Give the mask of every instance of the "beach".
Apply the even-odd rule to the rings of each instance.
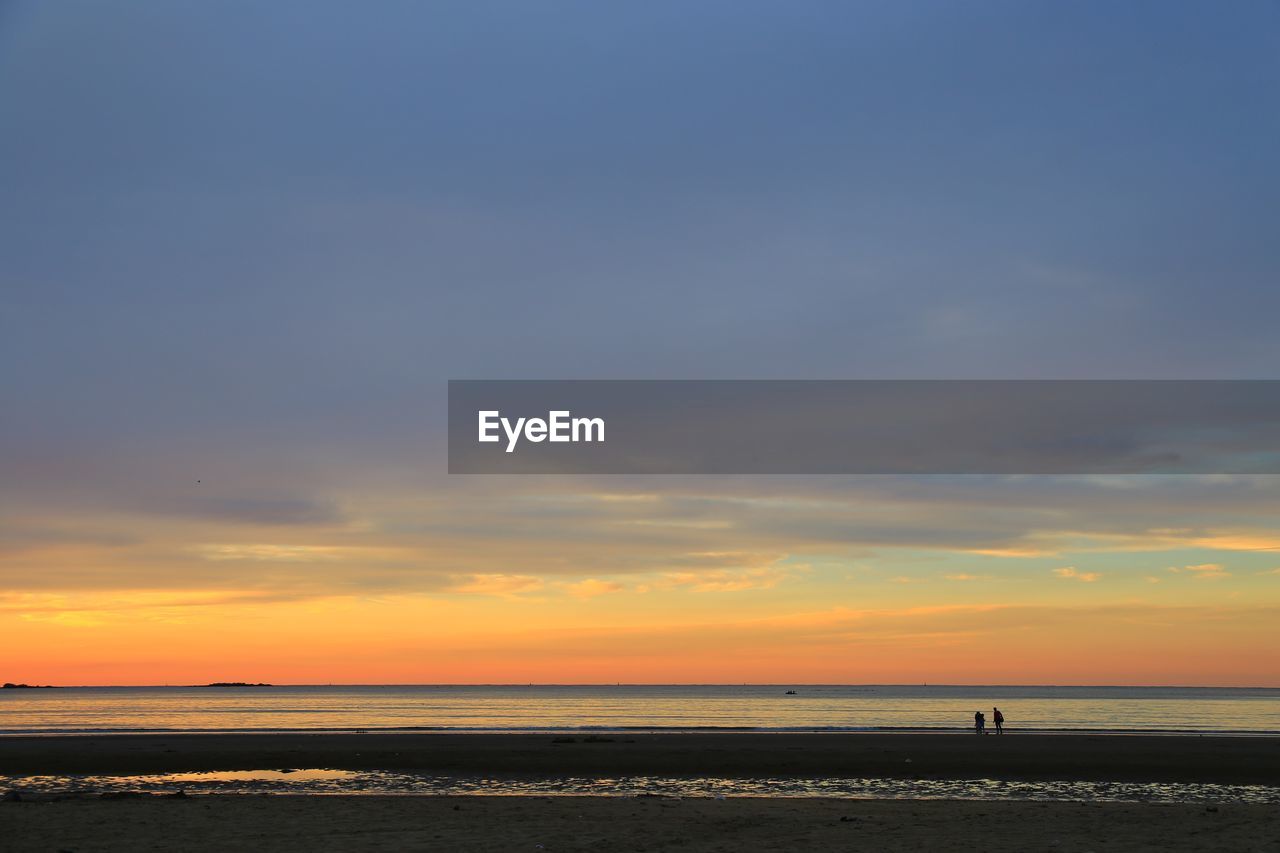
[[[419,796],[190,793],[175,785],[155,793],[90,790],[10,793],[0,805],[0,847],[13,851],[179,849],[544,851],[926,850],[1280,850],[1280,810],[1273,804],[1241,802],[1150,802],[667,796]],[[503,780],[645,776],[741,779],[872,777],[912,780],[975,779],[1276,785],[1280,739],[1265,737],[1041,735],[612,732],[587,735],[539,734],[370,733],[178,734],[0,738],[0,774],[11,777],[132,775],[281,768],[318,768],[396,771],[478,779],[500,794]]]
[[[854,850],[877,851],[1280,851],[1280,819],[1274,806],[1244,805],[1093,803],[1003,803],[928,801],[866,801],[819,799],[730,799],[466,797],[260,796],[213,795],[186,798],[72,799],[55,802],[0,803],[0,848],[11,851],[131,851],[148,849],[318,851],[423,850],[454,851],[683,851]]]
[[[536,777],[562,776],[771,777],[848,777],[1167,782],[1280,785],[1280,737],[1043,734],[996,735],[897,733],[602,732],[593,734],[311,733],[93,735],[0,738],[0,775],[85,774],[130,774],[280,768],[325,768],[363,770],[403,770],[446,775]]]

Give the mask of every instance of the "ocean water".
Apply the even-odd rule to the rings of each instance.
[[[1068,731],[1280,734],[1280,688],[1239,688],[823,685],[415,686],[111,687],[0,690],[0,734],[174,731],[336,731],[371,730],[546,731],[594,729],[677,730],[718,729],[773,730],[956,730],[971,727],[974,711],[983,710],[990,721],[992,706],[1000,706],[1012,731]]]

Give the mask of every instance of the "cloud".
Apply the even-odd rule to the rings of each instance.
[[[1238,551],[1280,551],[1280,537],[1273,531],[1226,531],[1195,537],[1191,543],[1199,547]]]
[[[652,588],[665,590],[685,588],[695,592],[732,592],[748,590],[769,589],[781,582],[787,577],[786,573],[778,570],[765,568],[739,570],[719,569],[701,572],[674,572],[666,573],[657,581],[652,584]]]
[[[916,575],[917,551],[944,554],[1002,553],[1002,561],[1038,553],[1071,554],[1050,565],[1066,565],[1096,553],[1176,551],[1210,540],[1224,547],[1266,547],[1280,539],[1269,518],[1280,517],[1280,486],[1262,478],[931,478],[716,480],[689,477],[664,480],[662,493],[640,478],[528,478],[496,484],[462,479],[411,490],[353,478],[338,501],[297,499],[307,506],[342,505],[341,525],[266,529],[260,523],[206,515],[150,514],[129,503],[114,511],[75,504],[53,507],[22,501],[23,515],[4,520],[0,541],[18,539],[22,548],[0,566],[0,584],[12,589],[80,589],[304,587],[317,594],[380,590],[437,591],[517,565],[519,574],[540,578],[549,586],[590,576],[637,580],[629,587],[679,583],[694,588],[693,574],[707,577],[702,589],[733,587],[733,579],[710,572],[758,569],[795,574],[800,560],[816,565],[875,565],[887,577]],[[769,583],[766,572],[749,583]]]
[[[510,596],[537,591],[544,586],[543,578],[527,575],[501,574],[477,574],[460,579],[445,590],[454,593],[499,596]]]
[[[620,583],[591,578],[565,585],[565,589],[574,597],[587,599],[606,594],[624,591],[625,587]]]
[[[194,550],[206,559],[215,561],[228,560],[249,560],[295,562],[330,561],[340,559],[340,552],[338,548],[322,546],[257,544],[207,544],[198,546]]]
[[[281,498],[220,497],[201,499],[185,497],[177,499],[153,500],[139,505],[139,509],[153,515],[166,515],[262,526],[331,526],[341,524],[345,519],[341,510],[329,501],[301,498]]]
[[[23,527],[11,524],[0,525],[0,554],[11,555],[44,549],[73,547],[82,548],[109,549],[136,545],[141,541],[139,537],[122,531],[101,531],[32,527]]]
[[[66,627],[83,628],[151,622],[182,623],[188,612],[207,608],[270,605],[314,600],[321,597],[287,592],[257,591],[252,590],[227,592],[217,591],[193,592],[175,594],[164,590],[135,590],[109,593],[97,592],[57,594],[33,592],[13,592],[0,594],[0,615],[12,614],[25,621],[47,623]]]
[[[946,580],[950,581],[961,582],[984,581],[993,579],[992,575],[978,575],[967,573],[957,573],[955,574],[949,574],[944,576]]]
[[[36,622],[47,622],[61,627],[74,628],[95,628],[107,624],[109,620],[94,612],[66,610],[57,612],[45,613],[23,613],[18,615],[20,619]]]
[[[1088,583],[1094,582],[1103,576],[1099,573],[1089,572],[1080,572],[1075,567],[1070,566],[1054,569],[1053,573],[1061,578],[1075,580]]]
[[[711,550],[686,553],[670,559],[669,566],[694,569],[711,568],[727,568],[758,567],[772,565],[785,558],[785,554],[774,552],[765,553],[733,550],[715,551]]]
[[[1224,565],[1213,563],[1206,563],[1202,564],[1188,565],[1179,568],[1170,566],[1169,571],[1173,573],[1187,573],[1197,580],[1217,580],[1231,577],[1231,573],[1225,570]]]

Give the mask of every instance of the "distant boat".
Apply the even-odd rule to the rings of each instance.
[[[269,687],[274,685],[266,683],[229,682],[217,682],[206,685],[208,687]]]
[[[797,692],[794,690],[787,690],[784,695],[797,695]]]

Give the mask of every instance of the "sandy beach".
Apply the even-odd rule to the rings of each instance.
[[[551,851],[924,850],[1181,850],[1280,851],[1280,812],[1275,806],[1234,803],[1154,803],[730,798],[489,796],[54,794],[21,795],[0,804],[0,846],[7,850],[129,851],[143,849]],[[50,774],[130,774],[270,768],[378,769],[490,778],[653,775],[673,777],[860,777],[938,779],[1066,780],[1275,784],[1280,781],[1280,739],[1257,737],[1187,737],[1064,735],[661,733],[575,734],[195,734],[0,738],[0,774],[11,776]]]
[[[419,771],[444,775],[545,776],[802,777],[933,778],[1280,784],[1280,738],[1193,736],[1031,735],[768,733],[718,733],[620,733],[572,736],[544,734],[184,734],[51,737],[8,737],[0,739],[0,775],[158,773],[184,771],[316,768]]]
[[[481,797],[247,796],[215,795],[183,798],[77,799],[54,802],[0,803],[0,846],[9,851],[131,851],[148,849],[318,851],[414,850],[465,851],[707,851],[781,850],[904,851],[1280,851],[1280,819],[1274,806],[1179,804],[1175,805],[841,800]]]

